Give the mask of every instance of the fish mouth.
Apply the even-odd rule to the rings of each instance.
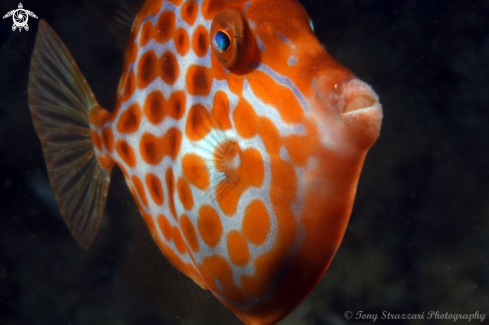
[[[345,106],[344,112],[341,114],[345,115],[346,114],[359,113],[359,111],[365,111],[372,110],[378,108],[380,108],[380,104],[378,102],[374,97],[367,94],[362,94],[358,96],[349,101]]]
[[[343,104],[340,110],[339,114],[346,127],[345,131],[349,136],[352,141],[362,148],[369,148],[375,141],[379,135],[382,118],[383,118],[382,107],[375,92],[365,83],[357,79],[354,79],[343,85],[341,92]]]
[[[369,112],[373,113],[380,110],[380,118],[382,118],[382,109],[377,96],[370,86],[363,82],[357,79],[354,79],[343,85],[342,89],[342,93],[344,101],[343,107],[341,110],[340,115],[345,115],[364,114]]]

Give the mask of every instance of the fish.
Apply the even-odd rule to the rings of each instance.
[[[104,211],[113,167],[117,165],[121,170],[152,238],[162,254],[180,272],[212,295],[246,324],[274,324],[290,314],[308,295],[324,275],[340,245],[349,221],[359,178],[366,154],[379,136],[383,113],[378,97],[372,88],[331,57],[317,38],[305,9],[295,0],[145,0],[132,24],[118,89],[115,109],[112,113],[100,105],[67,48],[45,20],[40,22],[31,62],[28,86],[29,104],[34,125],[41,142],[50,182],[63,218],[70,232],[82,248],[89,249],[98,232]]]

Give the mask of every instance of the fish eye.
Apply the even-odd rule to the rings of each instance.
[[[309,23],[312,30],[314,33],[314,25],[312,20],[309,16],[308,19],[309,17]]]
[[[231,41],[229,36],[226,32],[222,31],[219,31],[215,36],[215,46],[221,51],[225,51],[229,48]]]
[[[243,66],[248,56],[250,45],[250,33],[245,16],[238,8],[230,8],[220,11],[214,18],[211,27],[211,31],[210,35],[213,52],[216,58],[223,67],[229,70],[236,70]]]

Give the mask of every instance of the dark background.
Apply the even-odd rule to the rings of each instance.
[[[488,90],[489,56],[489,1],[429,0],[407,1],[354,0],[328,1],[302,0],[314,23],[317,36],[331,54],[376,90],[383,105],[384,115],[380,138],[368,154],[361,177],[351,220],[343,242],[328,272],[309,297],[283,324],[359,324],[372,322],[344,319],[344,311],[375,313],[425,313],[425,319],[429,311],[489,314],[489,168]],[[40,144],[32,125],[27,100],[28,66],[39,21],[30,17],[28,32],[12,32],[10,19],[0,20],[0,324],[198,324],[206,321],[185,321],[161,317],[152,307],[125,286],[119,275],[133,246],[134,229],[140,217],[122,181],[111,186],[106,216],[96,241],[89,251],[82,250],[70,235],[61,218],[50,190]],[[115,40],[106,27],[81,1],[67,0],[23,1],[23,6],[49,22],[67,45],[102,104],[110,107],[122,57]],[[18,0],[1,0],[0,15],[18,7]],[[419,321],[376,321],[385,324],[428,323]],[[430,320],[429,324],[450,324],[454,321]]]

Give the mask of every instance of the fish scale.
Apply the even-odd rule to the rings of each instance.
[[[350,215],[358,179],[366,152],[378,136],[382,112],[376,93],[328,55],[315,37],[304,9],[294,0],[269,1],[261,0],[207,0],[193,1],[171,0],[147,0],[136,17],[130,35],[114,113],[110,113],[99,105],[89,90],[84,103],[89,115],[87,122],[96,162],[89,162],[98,173],[86,187],[90,197],[75,200],[60,191],[60,175],[54,176],[55,163],[66,153],[56,150],[46,139],[47,120],[43,119],[40,88],[36,86],[42,73],[48,73],[35,62],[46,60],[37,52],[49,31],[40,31],[31,67],[30,88],[30,103],[34,121],[44,149],[51,181],[64,218],[73,234],[83,247],[88,247],[95,236],[101,218],[112,167],[116,164],[120,167],[151,235],[161,251],[175,267],[213,295],[247,324],[272,324],[285,317],[305,298],[326,271],[342,239]],[[91,206],[93,213],[73,211],[75,204]],[[72,58],[70,71],[84,82]],[[226,40],[223,44],[217,41],[218,32]],[[80,184],[74,191],[83,191]]]

